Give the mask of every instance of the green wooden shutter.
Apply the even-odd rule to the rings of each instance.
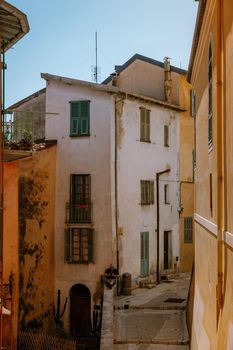
[[[80,103],[78,102],[72,102],[70,106],[71,113],[70,118],[70,135],[78,135],[79,131],[79,125],[80,107]]]
[[[146,114],[145,123],[146,124],[145,127],[145,139],[146,141],[150,141],[150,110],[145,110]]]
[[[154,181],[150,181],[150,203],[153,204],[154,204]]]
[[[90,102],[88,101],[82,101],[81,104],[80,122],[80,134],[83,135],[88,135],[89,133],[89,129],[90,111]]]
[[[71,231],[70,229],[66,229],[65,232],[65,253],[64,251],[65,258],[65,262],[71,262],[72,258],[71,260]]]
[[[145,118],[146,120],[145,114],[145,110],[146,109],[142,108],[140,110],[140,134],[141,132],[140,139],[141,141],[145,141],[145,125],[146,121]]]
[[[94,241],[93,236],[93,230],[91,229],[89,230],[88,243],[88,261],[93,263],[93,239]]]

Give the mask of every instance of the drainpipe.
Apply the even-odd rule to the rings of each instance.
[[[217,5],[217,76],[217,136],[216,144],[217,150],[217,224],[218,228],[217,245],[217,267],[218,271],[217,280],[217,288],[216,292],[217,304],[217,325],[218,327],[219,318],[223,305],[223,289],[224,267],[223,261],[224,257],[223,250],[224,249],[223,234],[225,227],[225,218],[226,212],[225,210],[226,206],[224,193],[225,185],[225,177],[224,170],[225,164],[224,160],[225,152],[224,146],[225,132],[224,107],[223,98],[223,31],[222,6],[223,0],[218,0]]]
[[[115,98],[115,140],[114,149],[115,153],[114,166],[115,187],[115,224],[116,234],[115,232],[116,238],[116,263],[118,272],[119,274],[119,238],[118,227],[119,229],[118,220],[118,175],[117,171],[118,163],[118,125],[117,120],[118,122],[118,116],[119,112],[117,104],[119,103],[123,103],[125,97],[119,99]],[[120,295],[120,289],[119,280],[117,277],[117,295]]]
[[[157,226],[156,230],[157,234],[157,283],[160,283],[160,269],[159,265],[160,257],[160,251],[159,247],[160,241],[160,234],[159,230],[160,224],[159,226],[160,221],[160,217],[159,202],[159,177],[164,174],[170,172],[171,169],[169,168],[165,170],[160,172],[157,172],[156,175],[156,201],[157,219]]]

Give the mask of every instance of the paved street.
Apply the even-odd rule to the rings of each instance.
[[[114,314],[114,350],[188,350],[188,336],[185,319],[185,310],[190,278],[190,274],[181,274],[179,278],[165,281],[151,289],[141,288],[133,290],[131,296],[120,296],[114,298],[114,305],[115,309]]]

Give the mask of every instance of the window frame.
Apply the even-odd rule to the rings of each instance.
[[[164,204],[170,204],[169,195],[169,184],[164,184]]]
[[[76,101],[70,101],[70,137],[75,137],[90,136],[90,100],[80,100]],[[84,129],[84,123],[86,123]]]

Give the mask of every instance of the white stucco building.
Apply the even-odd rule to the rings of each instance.
[[[116,74],[111,76],[101,85],[48,74],[41,74],[48,84],[43,92],[45,104],[45,139],[57,140],[56,204],[55,215],[55,288],[61,290],[62,297],[68,296],[68,306],[64,316],[65,325],[70,329],[71,333],[84,335],[89,333],[91,311],[101,302],[101,276],[111,263],[118,268],[120,275],[127,272],[132,275],[133,286],[144,278],[151,280],[159,279],[161,274],[173,272],[179,270],[180,252],[180,229],[179,224],[180,202],[180,121],[184,108],[179,106],[179,77],[186,72],[171,66],[167,78],[172,84],[172,97],[169,99],[164,92],[164,72],[163,63],[136,55],[124,65],[117,67]],[[23,101],[12,107],[23,109]],[[39,96],[33,95],[27,99],[36,101]],[[78,316],[77,307],[83,310]],[[76,324],[83,324],[77,328]]]

